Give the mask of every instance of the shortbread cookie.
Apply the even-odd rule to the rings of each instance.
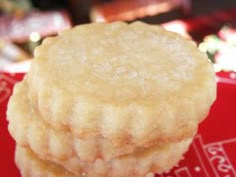
[[[114,145],[122,147],[128,144],[134,147],[147,147],[158,142],[176,142],[192,137],[196,131],[199,123],[205,118],[216,96],[216,90],[215,75],[212,65],[204,54],[199,51],[194,43],[187,40],[179,35],[165,30],[155,25],[149,25],[139,22],[128,24],[121,22],[115,22],[110,24],[100,23],[82,25],[61,33],[58,37],[47,38],[35,52],[35,57],[28,75],[29,89],[29,97],[31,104],[49,124],[58,129],[71,131],[75,135],[80,138],[100,135],[112,142]]]
[[[12,135],[19,145],[30,148],[39,158],[59,164],[69,171],[77,174],[78,175],[85,172],[94,177],[102,173],[102,177],[112,173],[114,177],[121,175],[125,177],[134,174],[142,176],[151,171],[154,172],[162,172],[168,170],[179,161],[183,153],[188,149],[191,139],[175,143],[170,143],[154,145],[148,148],[140,148],[134,152],[108,160],[99,159],[99,153],[105,154],[106,149],[100,148],[104,151],[99,151],[99,149],[102,145],[102,141],[97,140],[96,144],[90,144],[90,142],[82,141],[83,143],[79,143],[81,140],[76,139],[68,132],[59,131],[52,128],[41,119],[30,109],[30,105],[28,105],[27,94],[27,85],[25,81],[23,81],[15,86],[13,95],[10,100],[8,109],[9,125],[9,129]],[[84,160],[92,157],[94,156],[95,160],[89,162]],[[108,146],[107,152],[112,151],[112,148]]]
[[[16,164],[20,171],[22,177],[80,177],[67,171],[62,167],[60,166],[47,161],[44,161],[38,158],[33,152],[26,148],[25,148],[18,145],[16,147],[15,156],[15,160]]]

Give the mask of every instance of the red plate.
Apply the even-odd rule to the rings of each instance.
[[[173,169],[167,174],[159,175],[159,177],[227,177],[236,177],[236,79],[236,73],[218,73],[219,78],[217,93],[217,99],[213,106],[207,119],[200,125],[199,130],[188,152],[184,156],[177,167]],[[21,177],[14,163],[14,152],[15,144],[13,140],[10,136],[7,130],[6,111],[8,99],[11,94],[13,85],[17,82],[21,80],[24,74],[14,74],[0,73],[0,121],[1,119],[0,128],[0,152],[1,164],[0,166],[1,176],[6,177]]]

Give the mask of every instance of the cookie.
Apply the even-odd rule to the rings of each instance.
[[[70,131],[74,135],[80,138],[102,136],[118,147],[131,146],[135,149],[139,147],[148,147],[158,142],[166,143],[177,142],[190,138],[194,135],[200,122],[205,118],[216,96],[216,88],[215,75],[212,65],[204,54],[200,52],[194,43],[185,39],[179,35],[165,30],[157,25],[150,25],[139,22],[128,24],[121,22],[107,23],[99,23],[82,25],[61,33],[58,37],[47,38],[35,52],[35,57],[28,75],[30,105],[41,114],[43,119],[56,129]]]

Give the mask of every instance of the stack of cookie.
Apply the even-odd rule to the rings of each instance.
[[[151,176],[155,173],[161,173],[169,170],[176,165],[188,148],[200,122],[205,118],[215,98],[216,92],[215,75],[211,64],[203,53],[199,52],[195,44],[174,33],[168,32],[161,27],[149,25],[139,22],[128,24],[121,22],[109,23],[97,23],[79,26],[63,32],[56,37],[47,38],[35,51],[35,56],[29,72],[23,80],[15,86],[13,95],[9,102],[8,109],[9,131],[17,143],[15,160],[23,177],[69,176],[110,177]]]

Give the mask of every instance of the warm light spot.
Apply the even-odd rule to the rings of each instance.
[[[188,33],[187,27],[186,23],[183,22],[179,20],[175,20],[175,21],[162,24],[163,27],[169,31],[175,32],[180,34],[185,37],[190,38],[191,38]]]
[[[41,38],[40,34],[37,32],[32,32],[29,37],[30,39],[30,41],[34,42],[38,42]]]
[[[198,166],[197,166],[193,169],[197,172],[198,172],[202,169]]]
[[[230,78],[235,79],[236,79],[236,73],[230,73],[229,77],[230,75]]]
[[[218,64],[213,64],[215,72],[220,72],[222,69],[220,65]]]
[[[208,47],[207,43],[203,42],[198,45],[200,46],[198,46],[200,51],[205,53],[206,51],[207,53]]]

